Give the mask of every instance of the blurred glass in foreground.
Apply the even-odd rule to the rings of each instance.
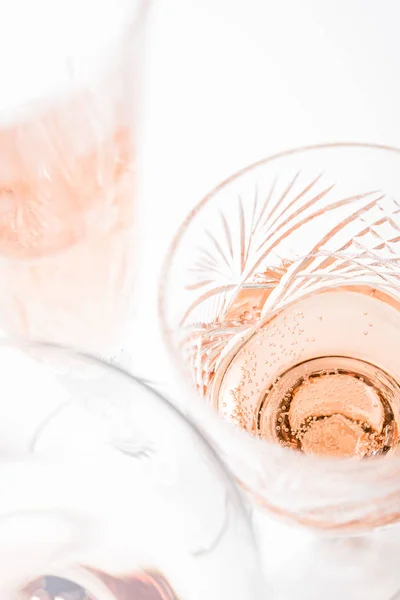
[[[2,599],[125,600],[221,600],[266,599],[261,570],[248,516],[239,494],[218,458],[199,432],[162,397],[131,376],[102,362],[52,346],[27,344],[18,345],[0,344],[3,392],[0,403],[0,473],[2,484],[0,499],[0,594]]]

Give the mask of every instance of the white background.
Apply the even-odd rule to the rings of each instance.
[[[173,373],[161,341],[157,310],[157,287],[163,258],[176,229],[189,211],[214,186],[236,170],[261,158],[289,148],[318,143],[341,141],[372,142],[400,147],[400,75],[399,0],[153,0],[149,18],[145,65],[144,124],[141,148],[142,175],[141,192],[138,201],[138,276],[136,292],[136,310],[127,350],[131,357],[133,370],[160,384],[166,390],[175,390]],[[398,546],[389,546],[383,536],[375,548],[383,559],[379,565],[363,540],[352,540],[346,545],[325,545],[305,534],[259,518],[257,530],[261,533],[267,575],[280,590],[279,599],[340,600],[387,600],[398,586],[394,579],[398,558]],[[15,0],[0,0],[1,8],[14,6],[13,16],[20,35],[13,37],[13,29],[0,21],[1,72],[18,77],[18,65],[30,75],[29,84],[39,82],[28,66],[41,51],[39,33],[33,30],[27,13],[21,14]],[[77,18],[69,21],[69,26],[80,25],[81,40],[90,41],[91,30],[82,26],[80,3],[76,0]],[[6,102],[8,89],[3,80],[0,84],[0,99]],[[62,20],[56,1],[44,0]],[[85,14],[96,24],[96,0],[91,0],[94,12]],[[42,58],[50,63],[47,45],[43,45]],[[36,2],[19,1],[34,12]],[[31,47],[37,51],[29,60]],[[59,37],[54,26],[53,40]]]
[[[153,0],[148,25],[145,96],[145,125],[143,133],[143,187],[140,199],[140,255],[141,275],[131,352],[136,370],[155,380],[164,380],[169,374],[160,344],[155,303],[157,281],[166,248],[179,224],[195,204],[214,186],[237,169],[274,152],[309,144],[338,141],[361,141],[400,146],[400,53],[399,30],[400,2],[394,0]]]

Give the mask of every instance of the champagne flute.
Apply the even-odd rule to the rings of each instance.
[[[144,26],[149,2],[145,0],[61,0],[17,0],[1,6],[0,73],[3,84],[0,103],[0,272],[4,283],[0,295],[0,326],[5,334],[73,345],[108,356],[119,350],[131,304],[135,265],[133,242],[135,235],[135,207],[138,175],[137,162],[137,142],[139,135]]]

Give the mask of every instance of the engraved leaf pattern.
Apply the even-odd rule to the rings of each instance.
[[[226,201],[216,214],[205,226],[202,241],[196,248],[196,257],[188,269],[186,290],[194,293],[181,322],[181,345],[199,390],[205,393],[213,378],[220,359],[227,345],[234,337],[260,322],[269,312],[302,295],[325,286],[347,284],[351,279],[388,288],[398,284],[396,244],[400,242],[399,204],[378,190],[370,190],[354,195],[345,195],[338,184],[331,180],[323,173],[310,177],[298,171],[291,178],[275,176],[267,188],[254,187],[252,195],[240,193]],[[263,297],[262,306],[251,306],[253,322],[245,323],[230,313],[247,291],[258,287]]]
[[[286,274],[299,257],[290,250],[290,238],[315,221],[318,228],[318,220],[330,213],[338,213],[341,209],[349,207],[347,218],[351,222],[376,204],[383,195],[375,191],[344,198],[335,193],[335,184],[324,180],[323,173],[302,184],[299,171],[291,179],[285,187],[279,186],[278,177],[274,178],[266,194],[262,195],[256,187],[252,198],[239,196],[234,199],[234,211],[230,205],[226,211],[219,210],[215,219],[204,230],[203,243],[196,248],[196,258],[188,269],[186,290],[197,292],[181,321],[181,325],[218,321],[222,321],[240,291],[250,284],[274,288],[280,286]],[[320,252],[336,231],[336,227],[328,235],[314,241],[304,255]],[[210,313],[208,307],[211,302],[220,305],[209,321],[205,313]],[[336,225],[341,229],[345,224],[341,221]],[[364,222],[359,218],[360,226]]]
[[[379,194],[371,201],[354,212],[345,220],[332,229],[313,247],[308,255],[293,264],[282,279],[279,287],[264,306],[262,317],[269,311],[304,294],[308,294],[322,287],[344,285],[356,280],[358,284],[375,286],[392,292],[399,288],[399,272],[400,260],[396,246],[400,240],[400,230],[397,223],[400,213],[400,206],[393,198],[389,198],[383,194]]]

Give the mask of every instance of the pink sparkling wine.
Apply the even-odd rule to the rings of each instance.
[[[119,342],[131,297],[132,276],[133,212],[136,177],[133,173],[136,101],[140,91],[139,64],[142,27],[139,18],[142,2],[122,0],[116,5],[110,0],[93,0],[61,2],[16,0],[7,10],[0,10],[2,25],[0,71],[3,83],[0,101],[0,277],[2,282],[0,296],[0,327],[4,333],[76,346],[99,353],[108,353]],[[2,60],[6,52],[13,60]],[[19,47],[21,38],[25,40],[24,48]]]
[[[132,278],[131,257],[134,190],[133,157],[133,138],[124,98],[119,94],[107,94],[107,87],[116,84],[109,76],[92,89],[81,91],[38,108],[18,122],[2,128],[0,132],[0,256],[0,272],[3,282],[0,298],[0,321],[5,332],[99,350],[112,345],[126,313]]]

